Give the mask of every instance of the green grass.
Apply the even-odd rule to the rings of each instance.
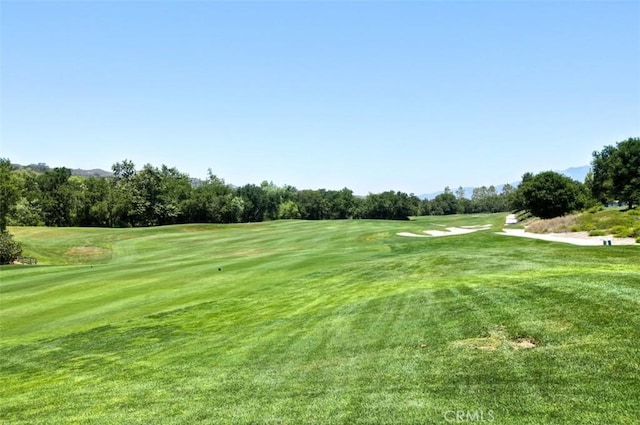
[[[608,210],[588,212],[581,214],[576,218],[576,224],[573,230],[580,231],[587,231],[594,236],[600,236],[612,234],[618,237],[629,237],[640,238],[640,210],[632,210],[606,209]]]
[[[495,235],[504,222],[504,215],[422,217],[409,222],[367,221],[285,221],[240,225],[192,225],[128,230],[10,228],[28,255],[39,257],[39,266],[7,266],[0,269],[0,374],[0,421],[11,424],[56,423],[365,424],[419,424],[446,423],[453,410],[481,414],[499,424],[637,423],[640,394],[640,250],[636,247],[583,247]],[[436,238],[403,238],[395,233],[491,222],[493,229],[465,235]],[[531,341],[536,347],[516,349],[520,341]]]

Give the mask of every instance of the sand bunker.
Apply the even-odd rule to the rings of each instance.
[[[427,230],[422,232],[425,234],[419,234],[408,232],[403,232],[397,233],[398,236],[413,237],[436,237],[458,235],[472,233],[480,230],[484,230],[491,227],[490,223],[485,225],[475,226],[449,227],[447,227],[446,231],[436,230]]]
[[[548,241],[566,243],[583,246],[591,246],[602,245],[607,241],[611,241],[611,245],[638,245],[633,238],[615,238],[611,236],[590,237],[587,232],[553,233],[543,234],[529,233],[522,229],[503,229],[503,231],[495,234],[511,236],[524,237]]]
[[[505,224],[517,224],[518,222],[518,220],[515,214],[508,214],[505,220]]]
[[[554,242],[568,243],[574,245],[587,246],[594,246],[607,244],[610,240],[611,245],[640,245],[636,243],[634,238],[616,238],[612,236],[605,236],[591,237],[585,232],[551,233],[543,234],[531,233],[527,232],[523,229],[505,229],[495,234],[502,235],[530,238]],[[399,236],[421,238],[437,237],[459,235],[471,233],[481,230],[485,230],[491,228],[490,224],[475,226],[447,227],[445,230],[425,230],[420,234],[409,232],[402,232],[396,234]]]

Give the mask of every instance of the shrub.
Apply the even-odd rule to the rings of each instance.
[[[604,230],[594,230],[596,229],[589,231],[589,236],[605,236],[609,234],[610,233]]]
[[[594,214],[598,212],[602,211],[605,209],[603,205],[599,204],[597,205],[592,207],[587,210],[588,213]]]
[[[615,237],[622,238],[631,237],[633,232],[633,229],[622,225],[616,225],[611,228],[611,232]]]
[[[19,242],[14,241],[12,235],[5,231],[0,233],[0,264],[9,264],[16,260],[22,253],[22,248]]]

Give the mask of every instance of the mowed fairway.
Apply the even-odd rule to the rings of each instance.
[[[430,217],[408,222],[366,221],[284,221],[239,225],[190,225],[143,229],[10,228],[28,255],[39,257],[39,266],[8,266],[1,269],[0,419],[3,423],[186,424],[413,424],[452,423],[460,413],[467,422],[510,424],[637,424],[640,417],[640,247],[583,247],[497,235],[506,215]],[[395,233],[442,229],[447,226],[493,224],[493,228],[470,234],[435,238],[404,238]]]

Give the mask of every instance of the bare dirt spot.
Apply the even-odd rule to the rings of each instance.
[[[478,338],[472,338],[458,341],[453,345],[457,348],[476,349],[486,351],[494,351],[498,349],[500,345],[500,341],[494,338],[488,337],[480,337]]]
[[[93,259],[106,258],[110,257],[111,253],[109,249],[93,246],[83,246],[81,247],[73,247],[67,250],[65,254],[69,257],[72,257],[84,259]]]
[[[509,347],[515,350],[528,349],[534,348],[538,345],[535,339],[531,337],[519,336],[512,340],[509,337],[506,328],[503,326],[497,326],[490,330],[487,335],[480,337],[470,338],[455,342],[454,344],[455,348],[474,349],[485,351],[495,351],[504,346]]]
[[[534,348],[536,347],[536,343],[534,339],[527,337],[521,337],[519,338],[518,338],[514,341],[510,341],[509,343],[515,350],[524,349],[529,349]]]

